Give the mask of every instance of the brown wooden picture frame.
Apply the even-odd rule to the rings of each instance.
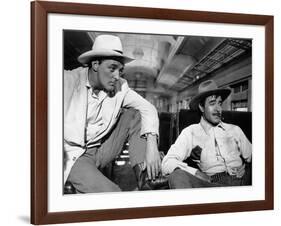
[[[107,220],[139,218],[173,216],[243,211],[266,210],[273,209],[273,202],[274,198],[273,191],[273,120],[273,49],[273,16],[224,13],[182,10],[149,8],[115,6],[71,3],[36,1],[31,3],[31,224],[43,224]],[[163,20],[186,21],[249,25],[260,25],[265,27],[265,108],[265,193],[265,200],[234,202],[200,204],[180,205],[153,207],[127,208],[115,209],[60,212],[48,212],[48,84],[48,58],[47,53],[48,33],[47,29],[48,23],[47,17],[49,13],[104,16],[131,18],[160,19]]]

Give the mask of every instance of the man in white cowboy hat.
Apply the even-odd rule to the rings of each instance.
[[[202,187],[225,186],[238,186],[251,184],[250,170],[248,166],[245,169],[245,164],[251,162],[252,150],[251,144],[239,127],[235,125],[225,123],[221,121],[222,107],[222,102],[231,94],[231,89],[220,89],[212,79],[199,84],[199,93],[190,101],[190,109],[198,111],[201,115],[200,123],[191,125],[183,130],[164,158],[162,164],[162,170],[164,174],[169,174],[169,182],[170,188],[187,188]],[[183,161],[190,157],[197,163],[198,168],[193,168]]]
[[[129,139],[129,147],[130,161],[136,172],[139,180],[146,178],[143,176],[146,172],[148,180],[152,181],[159,179],[158,175],[161,169],[161,162],[157,144],[157,140],[159,123],[157,111],[154,106],[128,87],[126,80],[120,78],[125,64],[133,60],[133,59],[123,55],[122,45],[119,37],[111,35],[101,35],[96,38],[91,50],[82,54],[78,57],[78,61],[89,67],[82,67],[69,71],[64,71],[64,182],[70,182],[78,193],[103,192],[110,192],[121,191],[118,186],[102,174],[101,170],[117,156],[122,150],[124,143]],[[143,181],[138,181],[140,188]]]

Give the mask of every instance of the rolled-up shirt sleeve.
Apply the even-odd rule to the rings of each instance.
[[[183,162],[188,156],[189,158],[192,148],[192,140],[191,127],[186,127],[181,133],[174,144],[171,146],[167,154],[163,159],[162,164],[162,173],[165,175],[172,173],[176,168],[179,168],[188,172],[194,175],[197,169],[194,168],[189,166],[185,163]]]
[[[239,146],[242,157],[248,162],[251,162],[252,156],[252,145],[240,127],[237,126],[236,129],[237,136],[239,139]]]
[[[124,98],[123,105],[125,107],[131,107],[139,111],[141,116],[141,134],[139,135],[143,136],[148,133],[153,133],[159,136],[159,120],[157,111],[155,107],[145,99],[134,91],[130,89],[129,89]]]

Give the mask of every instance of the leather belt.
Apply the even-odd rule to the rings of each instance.
[[[224,172],[218,173],[211,176],[211,182],[215,182],[214,183],[221,181],[221,179],[225,178],[226,177],[231,177],[232,180],[239,180],[242,178],[239,178],[235,175],[231,175],[227,172],[226,171]]]

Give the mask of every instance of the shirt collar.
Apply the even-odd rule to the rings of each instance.
[[[225,126],[223,122],[221,121],[218,125],[214,126],[212,125],[208,122],[202,117],[201,116],[200,124],[206,133],[208,134],[210,129],[213,128],[217,128],[215,127],[220,128],[224,130],[225,130]]]

